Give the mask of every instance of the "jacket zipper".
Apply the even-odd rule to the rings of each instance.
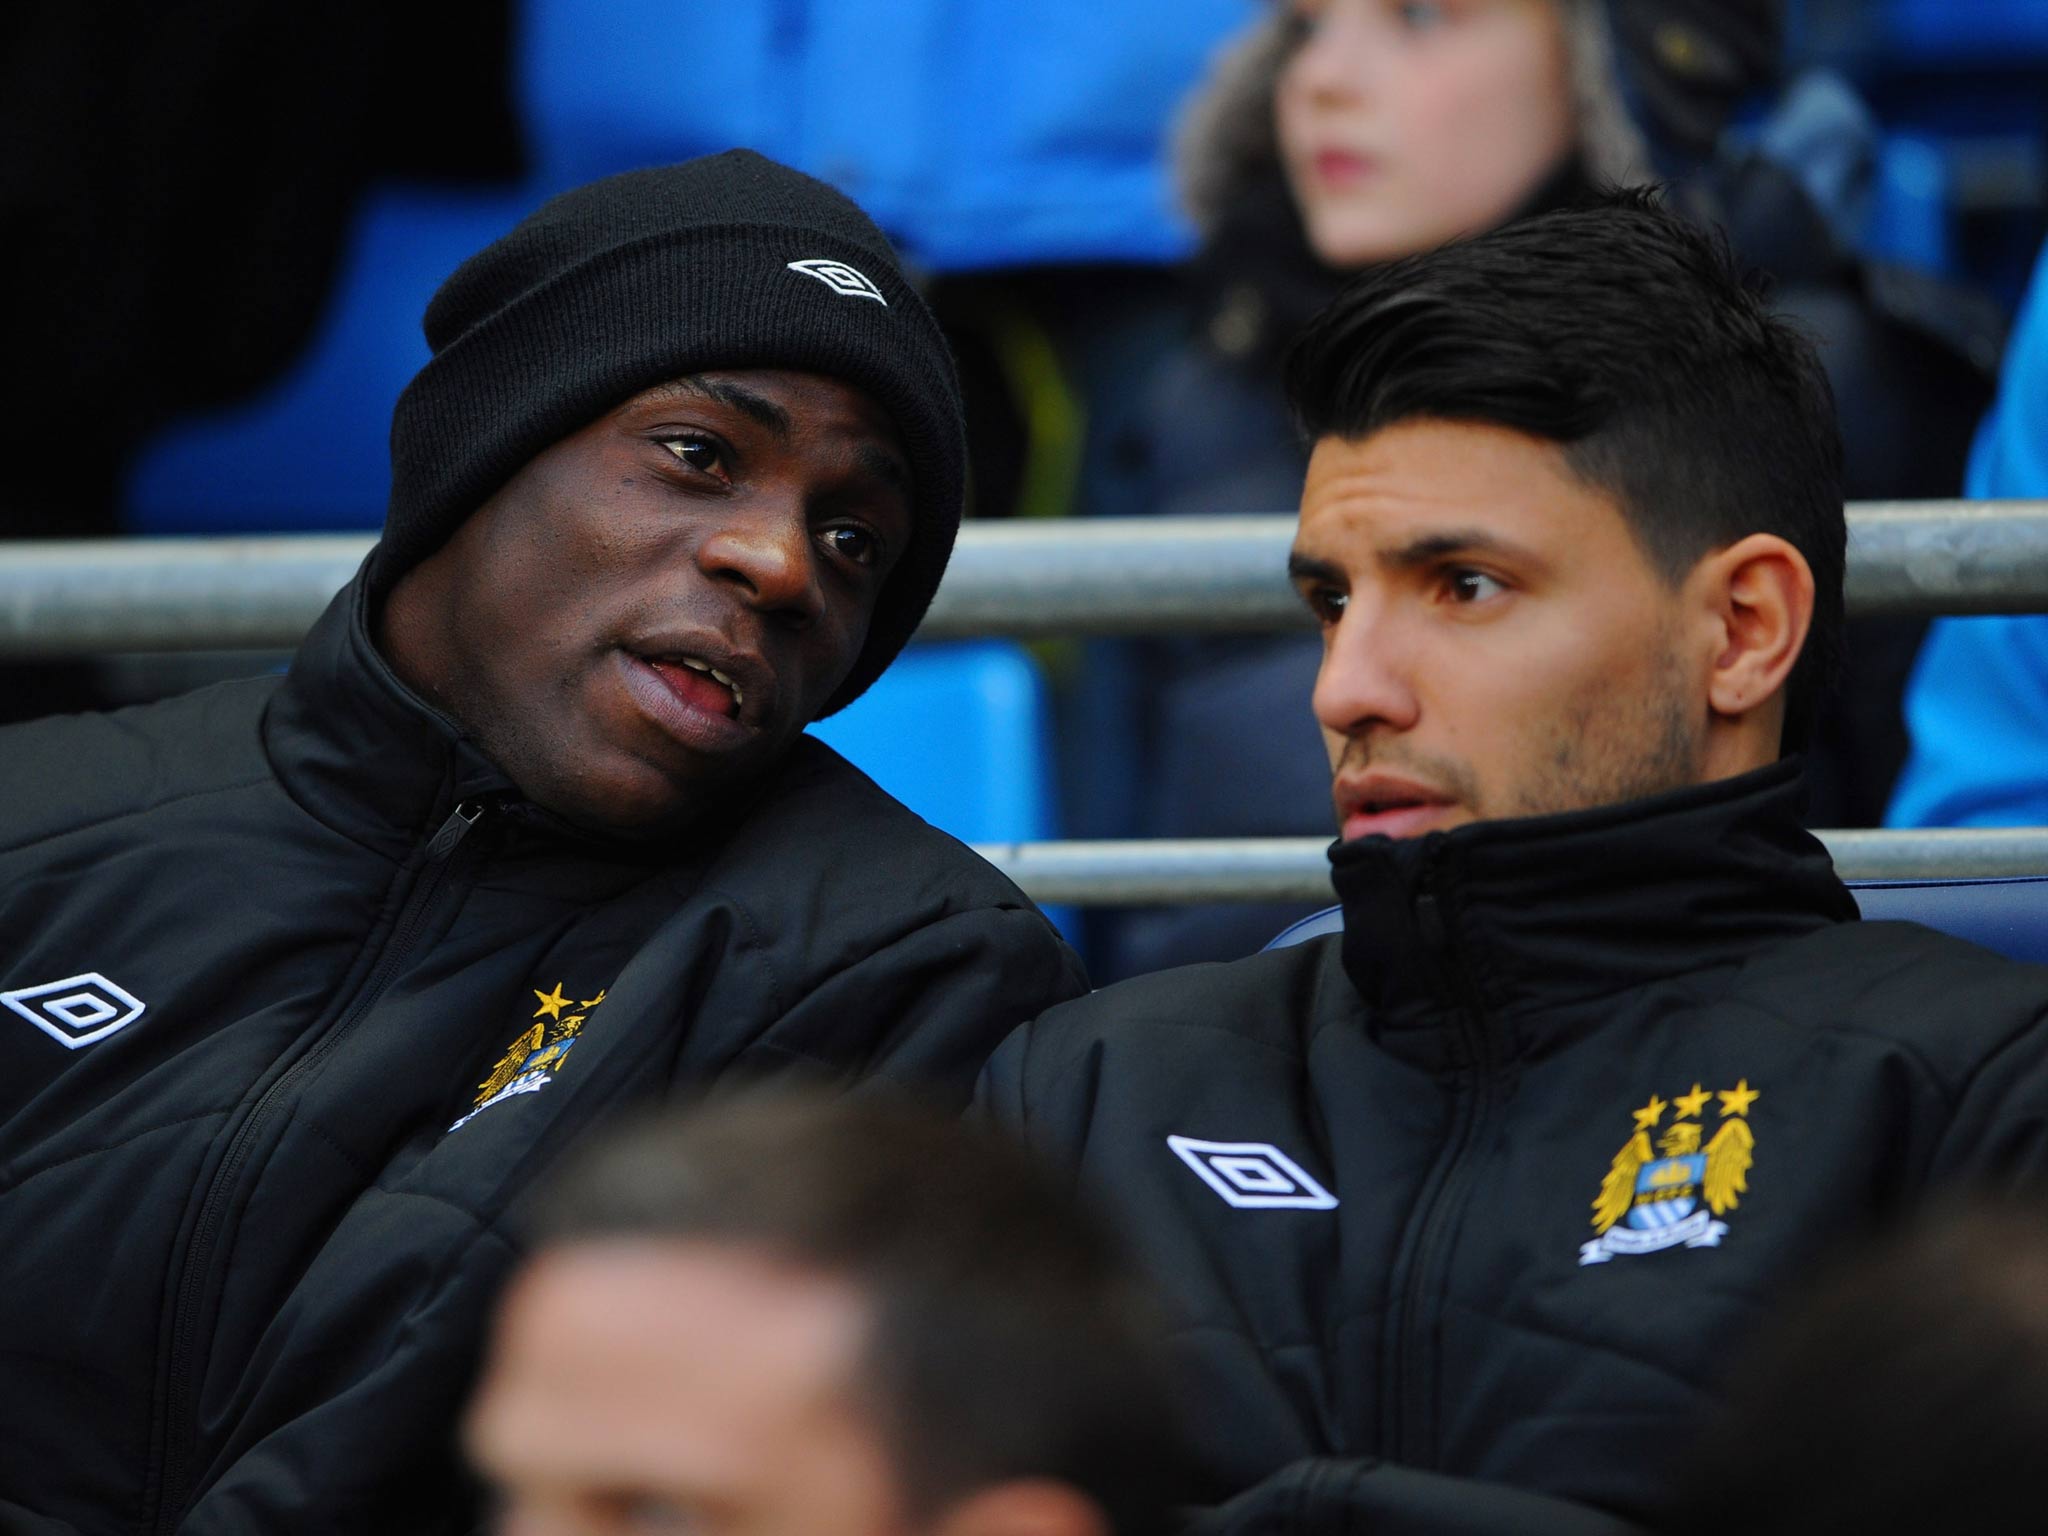
[[[261,1094],[234,1135],[208,1188],[180,1276],[172,1330],[163,1469],[155,1530],[162,1536],[170,1536],[183,1517],[196,1427],[196,1363],[191,1357],[208,1272],[229,1203],[265,1126],[294,1089],[320,1069],[390,984],[415,943],[447,881],[456,852],[489,810],[485,801],[461,801],[426,844],[423,866],[366,981],[336,1023]]]
[[[1481,1132],[1492,1116],[1496,1071],[1484,1005],[1462,968],[1443,915],[1437,862],[1433,859],[1425,871],[1424,888],[1415,901],[1420,936],[1457,998],[1457,1072],[1471,1072],[1471,1091],[1456,1094],[1452,1128],[1433,1188],[1427,1191],[1410,1263],[1401,1287],[1395,1352],[1390,1362],[1390,1407],[1380,1440],[1402,1465],[1431,1468],[1436,1458],[1436,1362],[1432,1339],[1444,1260],[1463,1213],[1466,1191],[1474,1173]]]

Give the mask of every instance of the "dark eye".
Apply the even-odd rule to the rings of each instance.
[[[1302,588],[1302,596],[1306,605],[1320,624],[1326,627],[1335,625],[1341,618],[1348,604],[1348,595],[1336,587],[1325,585],[1315,585]]]
[[[873,565],[879,558],[882,550],[881,541],[870,529],[858,524],[841,524],[826,529],[822,536],[827,546],[841,557],[862,565]]]
[[[1447,574],[1447,587],[1452,601],[1462,604],[1476,603],[1504,592],[1506,588],[1498,579],[1479,571],[1461,568]]]
[[[1395,7],[1397,18],[1403,27],[1412,31],[1423,31],[1432,29],[1447,22],[1449,18],[1444,6],[1434,0],[1404,0]]]
[[[724,467],[724,454],[721,445],[712,438],[695,435],[680,435],[661,439],[662,445],[682,462],[703,473],[714,474]]]

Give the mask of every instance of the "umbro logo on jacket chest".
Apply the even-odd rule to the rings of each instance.
[[[0,1003],[67,1049],[76,1050],[104,1039],[139,1019],[145,1011],[146,1003],[98,972],[86,972],[56,981],[0,992]]]
[[[1169,1134],[1166,1144],[1204,1183],[1232,1207],[1240,1209],[1332,1209],[1339,1200],[1289,1156],[1271,1143],[1210,1141]]]

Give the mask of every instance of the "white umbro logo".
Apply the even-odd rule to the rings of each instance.
[[[845,263],[825,258],[813,258],[787,263],[787,269],[816,279],[843,296],[868,298],[887,306],[887,300],[876,286],[865,274]]]
[[[1255,1142],[1216,1142],[1169,1134],[1166,1141],[1175,1154],[1230,1206],[1243,1209],[1275,1208],[1328,1209],[1338,1206],[1338,1199],[1282,1151],[1270,1144]]]
[[[70,1050],[98,1042],[142,1016],[146,1005],[124,989],[98,973],[88,972],[53,982],[0,993],[0,1002]]]

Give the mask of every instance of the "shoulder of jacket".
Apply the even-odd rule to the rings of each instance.
[[[259,733],[260,717],[279,680],[265,677],[229,681],[155,703],[105,712],[50,717],[0,729],[0,852],[204,795],[270,779]]]
[[[1235,960],[1177,967],[1118,982],[1048,1011],[1029,1027],[1034,1047],[1049,1060],[1063,1060],[1102,1043],[1127,1046],[1143,1057],[1158,1051],[1161,1034],[1172,1036],[1174,1051],[1201,1050],[1204,1038],[1215,1043],[1206,1048],[1226,1052],[1236,1049],[1305,1058],[1315,1032],[1332,1016],[1357,1013],[1363,1005],[1345,981],[1338,960],[1339,940],[1332,936]]]
[[[936,924],[1002,929],[1015,943],[1059,945],[1057,932],[1016,885],[966,844],[923,821],[830,748],[806,736],[768,793],[756,801],[737,830],[703,870],[700,889],[743,908],[766,941],[800,944],[810,969],[832,970]]]
[[[766,886],[787,883],[790,863],[800,860],[825,893],[873,893],[881,881],[899,887],[909,881],[956,905],[1027,906],[1021,891],[1004,875],[964,843],[924,821],[831,748],[808,736],[800,740],[771,789],[750,808],[740,828],[713,862],[711,878],[730,887],[734,882]]]
[[[1946,1079],[1966,1074],[2026,1029],[2048,1024],[2048,967],[2018,962],[1959,938],[1908,921],[1864,921],[1837,925],[1778,948],[1746,968],[1740,989],[1786,1016],[1814,1026],[1886,1038],[1912,1052]],[[2042,1029],[2042,1043],[2048,1050],[2048,1028]]]

